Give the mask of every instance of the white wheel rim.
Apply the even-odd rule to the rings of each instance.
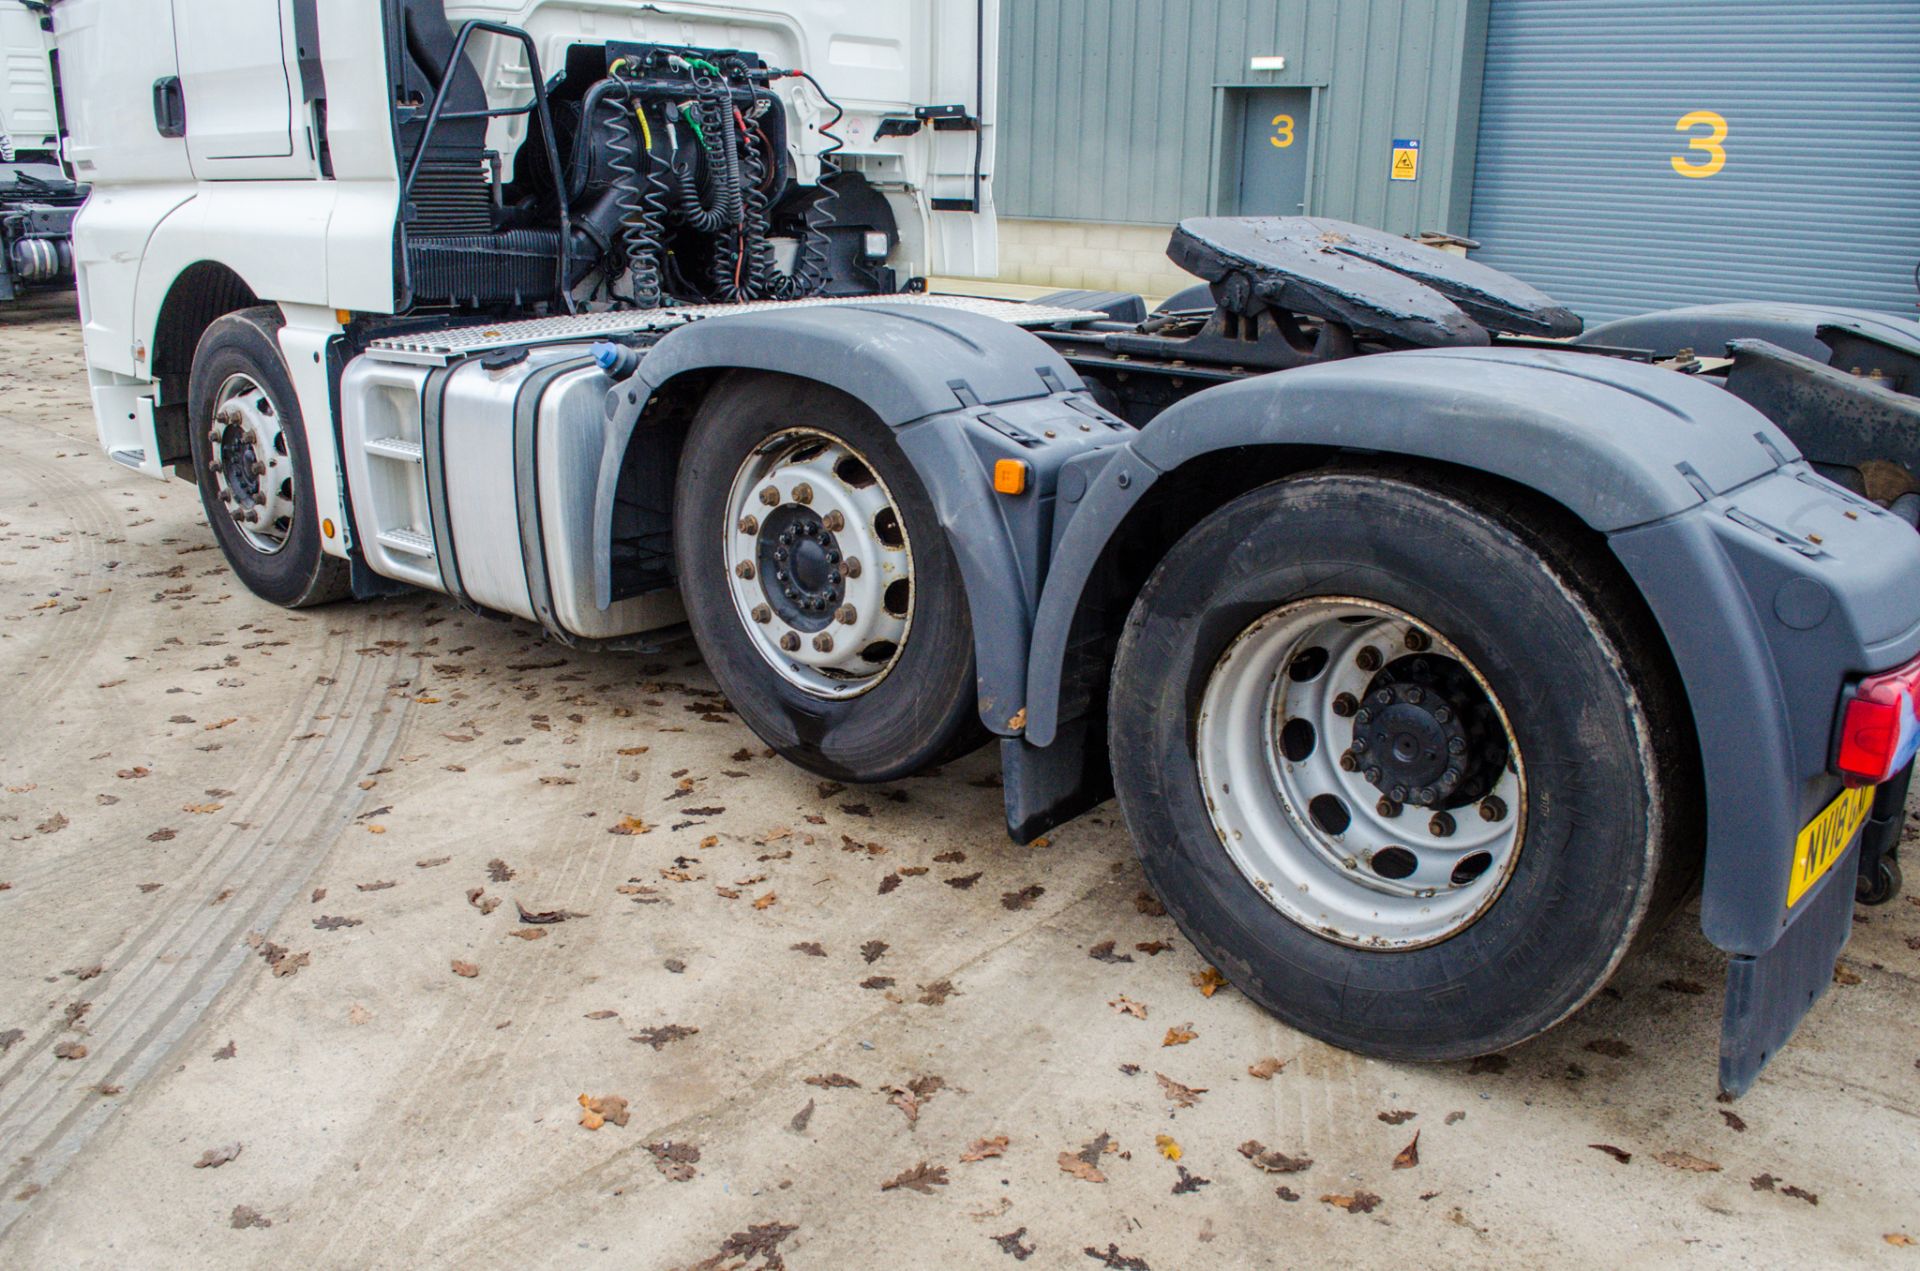
[[[292,536],[296,506],[296,474],[278,412],[258,383],[245,374],[230,375],[219,388],[208,428],[210,462],[219,499],[236,528],[253,549],[264,555],[274,555],[284,548]]]
[[[911,629],[914,600],[911,545],[901,510],[870,460],[843,440],[815,429],[795,428],[780,431],[756,448],[740,466],[729,493],[724,558],[736,611],[756,649],[784,680],[814,696],[840,700],[865,693],[880,683],[899,661]]]
[[[1319,597],[1287,605],[1258,619],[1228,646],[1208,679],[1197,727],[1198,769],[1213,826],[1241,874],[1284,916],[1330,941],[1363,948],[1410,950],[1457,936],[1487,911],[1511,878],[1524,841],[1526,772],[1506,714],[1487,681],[1458,648],[1405,612],[1357,597]],[[1391,813],[1395,774],[1431,773],[1439,762],[1458,771],[1451,791],[1427,786],[1429,806],[1417,806],[1423,789],[1398,787],[1406,799]],[[1386,771],[1358,751],[1353,771],[1342,766],[1363,711],[1366,735],[1396,749],[1397,758]],[[1434,759],[1456,735],[1466,744],[1458,758]],[[1303,749],[1302,721],[1312,730],[1312,745]],[[1492,757],[1504,745],[1507,763]],[[1392,704],[1377,704],[1384,688]],[[1444,811],[1451,826],[1434,821]]]

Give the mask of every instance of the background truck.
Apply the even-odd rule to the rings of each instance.
[[[36,0],[0,0],[0,304],[15,300],[32,288],[72,285],[71,221],[87,192],[63,173],[58,160],[60,137],[57,90],[47,5]]]
[[[740,718],[791,761],[844,782],[895,779],[993,739],[1000,747],[1009,833],[1024,842],[1116,793],[1154,888],[1200,951],[1255,1001],[1312,1035],[1377,1056],[1445,1060],[1507,1048],[1565,1019],[1697,887],[1705,933],[1730,956],[1720,1082],[1744,1090],[1828,983],[1857,894],[1891,895],[1906,780],[1920,735],[1920,538],[1870,479],[1883,451],[1802,456],[1827,440],[1832,403],[1879,429],[1904,426],[1920,332],[1843,314],[1719,314],[1710,349],[1577,341],[1579,319],[1513,278],[1361,227],[1301,218],[1187,221],[1168,250],[1204,287],[1151,314],[1137,296],[1073,293],[1032,304],[924,294],[926,275],[991,274],[995,6],[988,0],[757,4],[480,0],[62,0],[54,8],[74,169],[95,188],[75,227],[85,344],[103,448],[125,467],[195,480],[228,563],[260,598],[292,607],[421,587],[576,645],[614,646],[684,620]]]

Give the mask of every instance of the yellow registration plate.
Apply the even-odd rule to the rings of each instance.
[[[1869,815],[1875,790],[1871,785],[1846,790],[1801,830],[1797,840],[1787,898],[1787,907],[1792,907],[1842,857]]]

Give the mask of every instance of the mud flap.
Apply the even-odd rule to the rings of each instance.
[[[1052,743],[1042,749],[1019,737],[1001,739],[1002,775],[1008,832],[1014,843],[1026,845],[1044,832],[1086,812],[1112,796],[1112,782],[1107,757],[1104,721],[1082,718],[1062,723]]]
[[[1735,956],[1730,960],[1719,1066],[1719,1086],[1731,1098],[1746,1093],[1770,1059],[1787,1043],[1806,1014],[1832,983],[1835,962],[1850,936],[1859,843],[1830,868],[1824,884],[1772,948],[1757,956]]]

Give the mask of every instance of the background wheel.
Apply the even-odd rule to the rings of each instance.
[[[226,560],[251,592],[276,604],[296,608],[342,599],[350,593],[348,563],[322,552],[319,520],[310,483],[312,470],[298,400],[276,343],[281,314],[271,305],[224,315],[209,327],[196,348],[189,388],[189,418],[192,454],[203,506]]]
[[[1454,1059],[1508,1047],[1561,1021],[1602,986],[1635,941],[1684,896],[1699,841],[1687,807],[1689,731],[1665,713],[1677,692],[1663,647],[1618,568],[1536,508],[1515,516],[1484,488],[1376,472],[1325,472],[1261,488],[1218,510],[1173,547],[1149,581],[1130,616],[1114,668],[1110,734],[1118,796],[1151,883],[1189,938],[1249,996],[1290,1024],[1345,1048],[1389,1058]]]
[[[1856,903],[1871,906],[1883,905],[1890,902],[1901,893],[1903,885],[1902,875],[1897,859],[1891,856],[1883,856],[1877,864],[1869,870],[1861,872],[1856,881]]]
[[[673,518],[680,586],[695,637],[722,690],[754,731],[791,761],[824,775],[847,781],[882,781],[922,769],[975,745],[985,736],[976,711],[972,628],[957,564],[925,490],[888,429],[856,400],[820,384],[781,376],[735,375],[718,385],[702,405],[681,458]]]

